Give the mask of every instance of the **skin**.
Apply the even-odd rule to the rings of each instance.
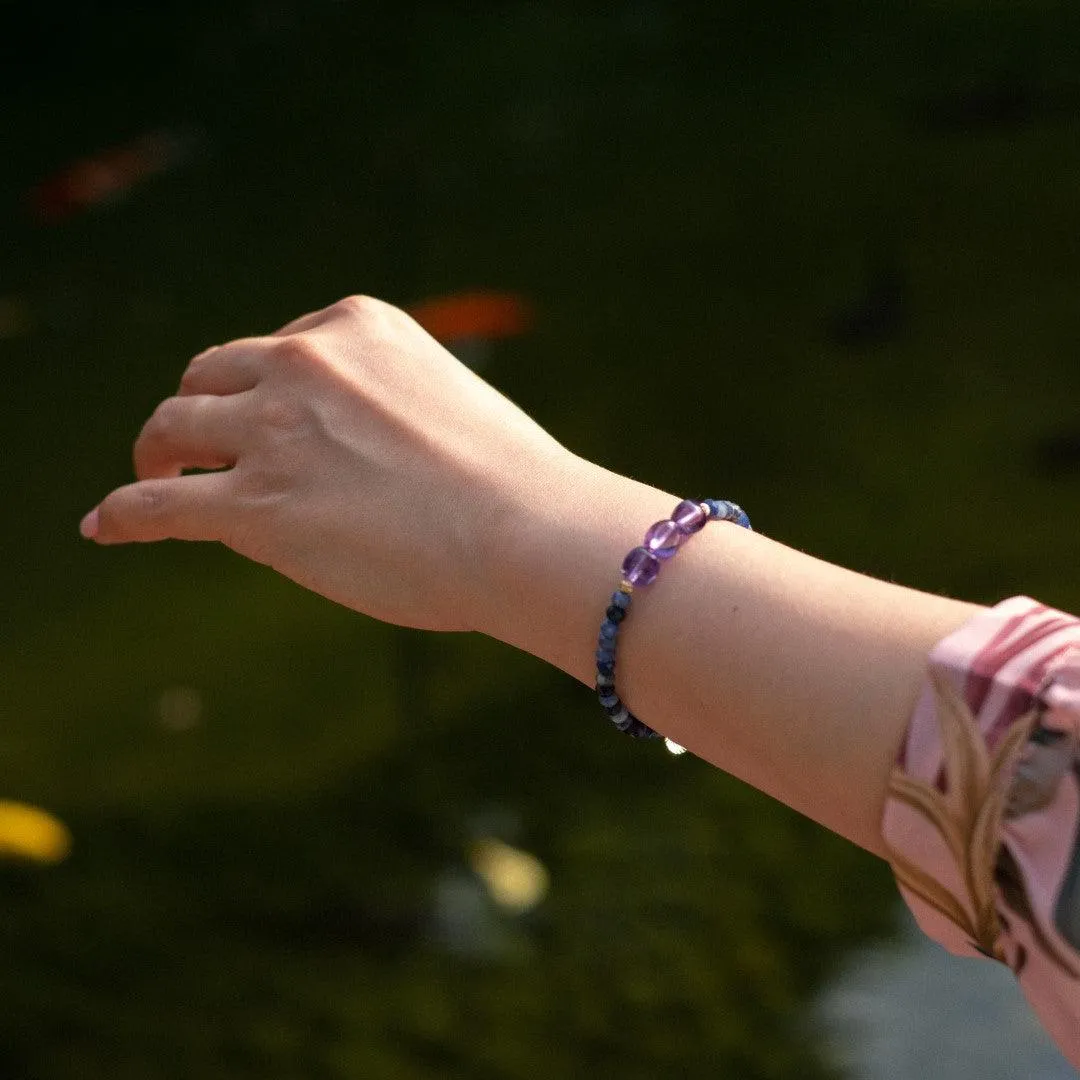
[[[459,362],[398,309],[369,297],[350,297],[268,335],[230,342],[193,358],[175,395],[156,408],[133,446],[137,482],[113,490],[82,522],[83,535],[104,544],[177,539],[218,541],[335,601],[382,621],[429,630],[481,632],[543,658],[592,688],[596,633],[623,558],[653,522],[666,518],[681,497],[621,476],[572,454],[505,397]],[[619,638],[618,692],[634,714],[681,745],[875,853],[884,854],[880,825],[889,771],[924,677],[927,652],[980,610],[977,606],[919,592],[842,569],[727,523],[714,523],[695,535],[663,569],[661,582],[635,593],[632,614]]]

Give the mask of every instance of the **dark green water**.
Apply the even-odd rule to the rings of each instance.
[[[52,870],[0,863],[0,1077],[308,1077],[729,1076],[743,1078],[829,1075],[806,1019],[808,1002],[850,948],[891,928],[892,885],[882,866],[701,764],[614,741],[585,690],[530,658],[475,636],[423,636],[351,615],[212,546],[93,549],[75,533],[80,514],[130,473],[130,441],[194,352],[362,290],[402,304],[472,286],[515,290],[537,306],[534,332],[494,346],[482,373],[579,454],[672,491],[737,497],[767,534],[861,571],[986,603],[1021,591],[1070,610],[1080,608],[1075,532],[1080,250],[1080,16],[1066,3],[893,3],[377,5],[283,2],[29,9],[1,3],[0,317],[4,581],[0,694],[0,796],[48,807],[74,830],[73,856]],[[69,163],[159,128],[192,135],[191,152],[117,201],[48,225],[26,214],[25,192]],[[549,896],[525,917],[499,910],[467,864],[468,845],[493,835],[538,855],[552,877]]]

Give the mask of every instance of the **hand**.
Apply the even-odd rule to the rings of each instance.
[[[464,366],[399,309],[368,297],[351,297],[293,322],[270,336],[242,339],[208,350],[191,360],[176,395],[160,403],[133,445],[137,482],[114,490],[83,520],[83,534],[105,544],[166,539],[215,540],[350,608],[398,625],[437,630],[475,630],[486,579],[485,566],[507,514],[528,503],[526,484],[542,470],[559,469],[574,456],[504,396]],[[190,468],[216,471],[184,474]]]

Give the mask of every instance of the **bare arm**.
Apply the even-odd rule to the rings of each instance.
[[[620,696],[636,716],[690,750],[875,853],[882,854],[880,824],[888,774],[925,672],[927,655],[934,644],[981,609],[976,606],[890,584],[837,567],[722,521],[710,524],[686,542],[652,585],[635,591],[631,613],[621,630],[616,681]],[[492,560],[496,582],[480,630],[550,662],[591,687],[595,679],[594,642],[608,596],[618,584],[620,562],[653,522],[666,518],[680,498],[574,458],[564,476],[547,476],[534,485],[524,509],[508,515]]]
[[[385,621],[437,630],[475,629],[528,651],[592,687],[594,641],[623,556],[682,498],[625,478],[572,455],[498,392],[454,360],[403,313],[377,301],[354,298],[290,323],[275,335],[232,342],[192,360],[176,395],[159,405],[134,446],[137,482],[112,491],[83,525],[101,544],[166,539],[217,540],[340,603]],[[701,756],[872,851],[881,852],[880,820],[887,776],[934,643],[980,609],[843,570],[726,523],[713,523],[691,538],[650,587],[638,591],[620,639],[617,687],[628,707],[645,722]],[[181,475],[192,466],[221,471]]]

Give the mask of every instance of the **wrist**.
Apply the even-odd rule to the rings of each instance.
[[[609,596],[620,580],[619,567],[627,551],[639,544],[643,528],[667,516],[677,497],[618,474],[570,453],[523,477],[513,497],[500,508],[486,560],[486,583],[476,630],[542,658],[592,688],[595,678],[595,639]]]

